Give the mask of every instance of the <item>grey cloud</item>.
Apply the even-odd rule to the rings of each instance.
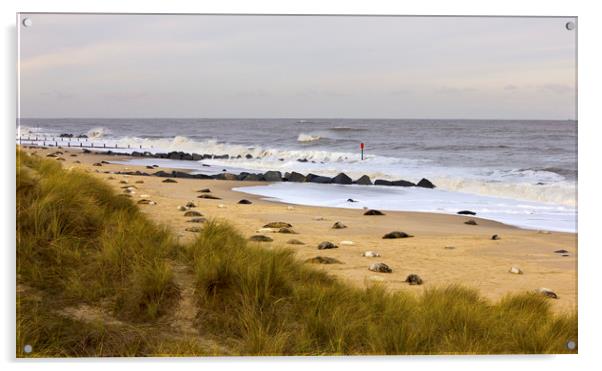
[[[574,117],[574,101],[569,93],[575,86],[575,35],[564,28],[567,18],[529,18],[329,17],[117,15],[67,15],[33,14],[34,27],[20,30],[21,113],[26,117],[104,116],[106,99],[111,99],[111,115],[123,117],[256,117],[282,116],[295,117],[410,117],[439,118],[454,117],[537,118]],[[549,98],[542,101],[542,91]],[[454,97],[452,107],[448,97]]]

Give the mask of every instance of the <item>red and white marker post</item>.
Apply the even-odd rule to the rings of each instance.
[[[365,159],[364,158],[364,143],[362,143],[364,142],[360,143],[361,155],[361,160]]]

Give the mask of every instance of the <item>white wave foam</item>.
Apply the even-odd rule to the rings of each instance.
[[[22,135],[21,136],[39,133],[42,133],[44,129],[39,127],[33,127],[23,126],[19,126],[18,129],[18,135]]]
[[[108,129],[103,127],[97,127],[92,129],[91,129],[85,134],[89,137],[87,138],[96,139],[100,139],[111,133],[112,132]]]
[[[317,141],[321,139],[321,136],[301,133],[301,134],[298,135],[297,141],[302,142],[310,142]]]
[[[549,184],[538,185],[537,183],[517,182],[499,182],[462,178],[440,177],[435,177],[431,179],[439,188],[447,190],[468,193],[534,201],[552,204],[562,205],[575,207],[577,203],[575,183],[569,182],[560,182]]]

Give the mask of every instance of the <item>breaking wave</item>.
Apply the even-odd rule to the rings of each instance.
[[[99,139],[103,138],[111,133],[112,132],[108,129],[102,127],[98,127],[96,128],[90,129],[86,134],[89,138],[94,139]]]
[[[298,137],[297,140],[299,142],[312,142],[317,141],[321,139],[321,136],[301,133]]]

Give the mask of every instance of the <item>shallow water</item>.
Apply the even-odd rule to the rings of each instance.
[[[476,217],[490,219],[511,225],[529,229],[537,229],[553,231],[576,232],[576,211],[570,207],[525,201],[518,201],[500,197],[482,196],[458,192],[412,187],[401,187],[319,184],[286,182],[260,186],[234,188],[233,190],[261,196],[273,201],[304,205],[360,209],[364,207],[382,210],[429,212],[455,214],[462,209],[477,212]],[[358,202],[347,202],[349,198]]]

